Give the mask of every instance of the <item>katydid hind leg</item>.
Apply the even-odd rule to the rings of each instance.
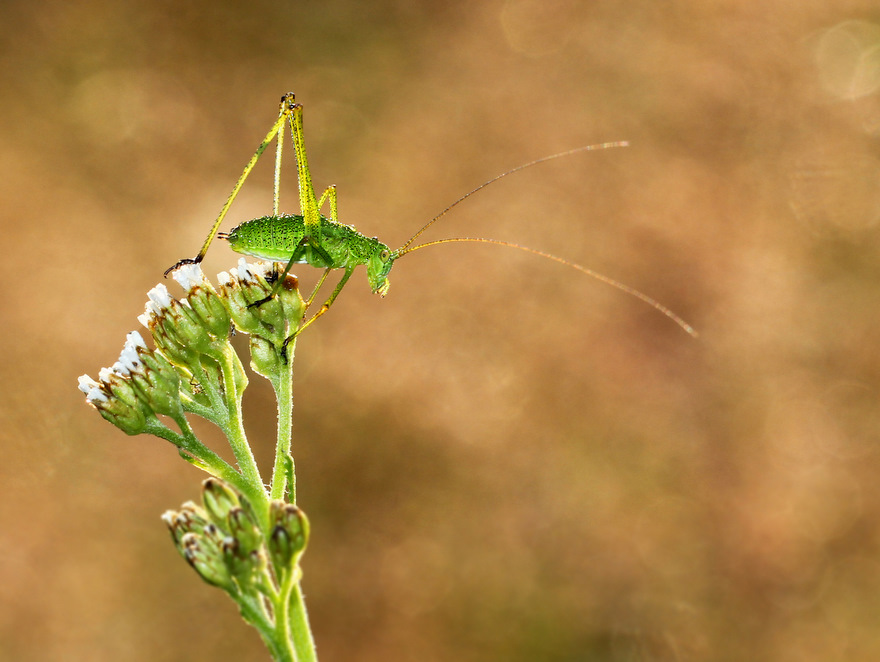
[[[306,234],[320,238],[320,219],[319,206],[310,173],[303,134],[303,121],[302,116],[303,110],[301,104],[292,104],[289,121],[293,139],[296,159],[300,201],[300,206],[304,221]]]
[[[322,208],[325,202],[329,200],[331,212],[331,220],[335,223],[339,223],[337,204],[337,192],[336,185],[331,185],[323,192],[318,204],[318,211]]]
[[[203,260],[218,231],[221,224],[244,183],[268,145],[276,138],[296,106],[293,102],[294,96],[291,92],[282,97],[279,116],[247,164],[223,206],[200,250],[196,257],[182,259],[163,273],[166,276],[183,264],[198,264]],[[276,183],[276,203],[277,201],[277,181]],[[277,158],[281,158],[279,153]]]

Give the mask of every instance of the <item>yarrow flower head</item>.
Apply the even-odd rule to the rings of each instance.
[[[267,301],[267,293],[273,291],[279,275],[271,263],[249,264],[244,258],[240,258],[237,267],[227,272],[221,272],[217,278],[220,285],[220,291],[229,304],[229,310],[236,327],[243,332],[262,337],[274,343],[282,343],[301,322],[304,304],[298,290],[298,282],[294,276],[288,275],[277,291],[277,295]]]
[[[239,416],[240,396],[247,384],[246,373],[230,342],[232,330],[251,335],[252,365],[261,374],[273,378],[288,368],[285,341],[302,323],[305,306],[298,290],[296,278],[289,275],[276,294],[273,288],[278,276],[273,264],[250,264],[241,258],[237,268],[219,275],[219,291],[207,279],[198,264],[184,264],[174,272],[174,278],[186,292],[177,300],[162,282],[149,291],[145,311],[137,318],[150,333],[157,348],[150,349],[140,334],[134,331],[129,334],[117,361],[109,368],[100,369],[97,380],[85,374],[79,378],[79,388],[85,394],[87,403],[96,408],[103,417],[130,435],[148,432],[169,440],[192,456],[191,432],[185,413],[194,413],[223,427]],[[170,429],[158,416],[166,416],[176,423],[179,431]]]
[[[233,594],[250,590],[264,591],[274,583],[286,583],[299,580],[299,559],[307,544],[309,531],[308,521],[302,510],[291,504],[275,500],[269,504],[269,534],[265,535],[259,526],[256,513],[246,498],[228,485],[216,479],[210,478],[203,482],[201,506],[190,501],[183,504],[179,511],[167,510],[162,516],[180,553],[204,580]]]
[[[179,377],[168,361],[160,354],[148,349],[142,337],[137,331],[129,333],[119,358],[111,368],[101,368],[98,381],[87,375],[79,376],[79,388],[86,396],[87,402],[98,410],[104,418],[113,423],[129,434],[138,434],[145,431],[150,420],[155,418],[156,412],[174,417],[182,414],[178,395]]]

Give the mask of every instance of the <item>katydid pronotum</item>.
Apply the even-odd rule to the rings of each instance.
[[[305,305],[308,309],[332,269],[345,269],[342,277],[323,305],[284,342],[285,346],[329,309],[358,265],[364,264],[372,292],[385,296],[389,287],[388,274],[396,260],[406,254],[429,246],[459,242],[482,242],[516,248],[557,262],[595,278],[643,301],[671,319],[690,335],[696,336],[694,329],[673,311],[644,293],[609,277],[549,253],[505,241],[475,237],[453,237],[412,245],[419,236],[454,207],[476,192],[503,177],[544,162],[580,152],[626,146],[628,142],[610,142],[584,146],[537,159],[502,173],[462,196],[423,226],[400,249],[392,250],[376,237],[368,238],[353,227],[338,222],[336,186],[327,187],[318,199],[312,183],[303,137],[302,104],[296,103],[293,93],[282,96],[279,116],[244,169],[196,257],[183,259],[165,272],[166,276],[182,264],[202,262],[215,236],[227,240],[234,252],[287,265],[266,298],[250,305],[259,306],[274,297],[293,264],[308,264],[325,270]],[[219,227],[248,176],[267,147],[277,137],[274,185],[274,205],[272,215],[244,222],[227,233],[218,233]],[[283,139],[287,122],[291,128],[299,182],[300,214],[280,214],[279,197]],[[330,218],[322,215],[320,209],[329,202]]]

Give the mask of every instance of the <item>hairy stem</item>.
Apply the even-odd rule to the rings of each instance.
[[[270,495],[270,499],[284,499],[285,491],[289,489],[289,503],[296,503],[295,473],[291,451],[292,433],[292,415],[293,401],[292,390],[293,368],[293,359],[295,344],[295,340],[287,346],[288,358],[272,383],[277,398],[278,416],[277,441],[274,467]]]

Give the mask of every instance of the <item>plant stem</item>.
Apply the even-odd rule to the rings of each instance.
[[[276,453],[270,495],[270,499],[283,499],[287,487],[288,476],[290,480],[288,502],[296,504],[296,492],[294,462],[291,452],[292,432],[292,418],[293,398],[292,391],[293,369],[293,361],[296,339],[287,346],[288,358],[282,369],[277,373],[277,377],[271,380],[276,394],[278,419]]]
[[[258,488],[265,503],[266,497],[261,476],[251,449],[248,443],[244,429],[241,407],[241,396],[236,385],[234,369],[234,352],[230,346],[224,350],[220,363],[223,379],[225,402],[229,417],[228,425],[226,429],[228,439],[241,473],[245,480],[253,486]],[[264,510],[265,506],[260,504],[259,509]]]
[[[145,431],[170,442],[189,457],[191,462],[195,459],[195,464],[208,473],[232,485],[256,504],[262,504],[265,500],[264,492],[247,482],[240,473],[196,438],[184,416],[178,423],[184,434],[176,433],[157,420],[149,422]]]
[[[281,586],[279,591],[273,596],[275,625],[273,634],[277,643],[276,646],[280,647],[284,647],[290,650],[292,658],[298,662],[300,657],[291,637],[289,615],[289,601],[291,588],[294,584],[290,579]]]
[[[240,595],[238,596],[232,595],[233,599],[239,604],[241,614],[244,619],[257,629],[263,639],[275,662],[300,662],[287,636],[279,636],[277,624],[273,627],[264,610],[255,600]],[[277,620],[277,609],[275,616]]]
[[[290,596],[290,626],[297,662],[318,662],[314,642],[309,623],[303,595],[298,580],[294,586]]]

